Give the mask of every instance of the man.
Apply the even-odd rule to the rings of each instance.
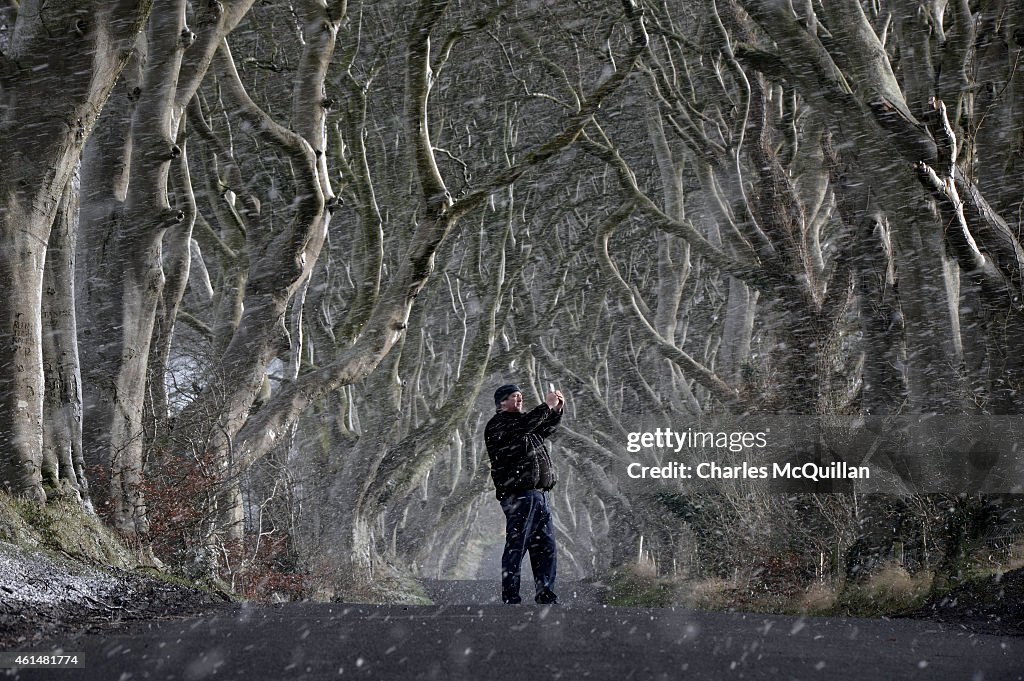
[[[520,569],[524,552],[529,551],[536,589],[535,601],[540,604],[554,604],[558,602],[554,589],[557,563],[555,536],[547,492],[558,482],[550,456],[543,440],[553,432],[561,420],[564,398],[560,391],[553,390],[546,395],[545,402],[528,412],[523,413],[523,394],[517,385],[509,384],[497,389],[493,397],[497,412],[486,425],[485,438],[496,494],[506,518],[506,541],[502,559],[502,602],[508,604],[520,604]]]

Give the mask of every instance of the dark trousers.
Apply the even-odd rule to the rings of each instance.
[[[520,604],[520,570],[524,552],[528,551],[534,576],[537,603],[557,603],[557,597],[554,591],[557,564],[555,534],[546,492],[539,490],[531,490],[509,496],[500,502],[506,518],[506,540],[502,560],[502,602],[510,604]]]

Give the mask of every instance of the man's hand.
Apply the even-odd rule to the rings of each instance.
[[[545,400],[550,409],[557,411],[561,411],[564,404],[564,397],[561,391],[557,390],[554,390],[547,393]]]

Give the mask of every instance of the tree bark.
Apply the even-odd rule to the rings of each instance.
[[[69,182],[85,142],[131,48],[131,41],[150,9],[146,2],[42,2],[27,0],[19,5],[18,18],[6,53],[0,55],[0,73],[3,79],[0,131],[0,158],[5,159],[0,185],[0,288],[11,293],[0,298],[0,439],[8,445],[0,471],[0,483],[13,493],[45,500],[41,479],[43,431],[42,420],[44,389],[40,313],[46,246],[64,188]]]
[[[123,269],[120,360],[114,386],[112,420],[110,424],[110,492],[113,522],[116,528],[127,536],[145,537],[148,531],[145,502],[142,494],[144,443],[143,421],[147,368],[156,310],[163,294],[164,274],[161,261],[161,248],[164,231],[185,220],[184,212],[170,206],[168,198],[168,175],[172,161],[183,153],[176,143],[176,130],[181,114],[173,111],[177,79],[183,53],[193,40],[185,27],[185,0],[159,4],[151,17],[147,34],[148,54],[137,103],[132,120],[130,182],[124,204],[124,218],[117,239],[117,258]]]
[[[110,147],[99,153],[123,156],[130,183],[108,195],[102,188],[108,180],[100,175],[89,191],[98,193],[91,214],[102,251],[95,256],[114,259],[86,285],[94,289],[90,302],[99,308],[92,313],[113,323],[93,326],[99,352],[91,374],[96,382],[91,388],[88,447],[108,478],[109,511],[116,527],[128,536],[144,536],[148,530],[145,502],[142,496],[143,461],[151,424],[145,422],[147,399],[156,394],[156,402],[164,405],[162,348],[168,347],[177,309],[188,274],[190,233],[196,214],[190,186],[184,188],[180,205],[171,206],[169,177],[173,161],[186,165],[184,140],[180,136],[185,109],[202,80],[222,37],[239,22],[254,0],[199,4],[193,13],[200,32],[197,37],[186,25],[187,2],[180,0],[159,4],[149,21],[140,76],[128,95],[133,103],[129,137],[121,141],[115,133],[103,142]],[[167,252],[179,254],[173,263],[171,291],[164,292],[164,233],[171,229],[184,243],[167,244]],[[157,356],[156,374],[149,367],[151,354]],[[120,310],[109,309],[113,300],[120,300]],[[186,49],[195,56],[185,61]]]
[[[65,189],[47,248],[42,307],[43,339],[43,355],[45,386],[43,421],[43,483],[48,495],[54,492],[75,495],[87,509],[92,509],[84,463],[82,444],[82,392],[75,309],[75,245],[77,233],[80,183],[76,172]]]
[[[906,161],[894,167],[894,149],[898,158],[932,161],[936,155],[935,146],[910,113],[883,50],[857,2],[845,0],[830,6],[832,21],[844,24],[838,30],[844,41],[827,49],[778,5],[762,0],[746,0],[742,4],[777,43],[798,90],[823,117],[835,141],[857,141],[842,150],[843,171],[851,181],[870,189],[870,203],[859,204],[860,217],[847,216],[847,224],[862,224],[871,218],[872,210],[879,209],[888,216],[899,285],[907,352],[906,377],[909,387],[909,410],[914,413],[961,411],[960,385],[952,340],[953,326],[942,267],[943,249],[938,216],[932,203],[915,182]],[[857,76],[854,89],[840,67]]]
[[[193,242],[192,235],[197,213],[196,203],[191,181],[186,142],[181,130],[178,143],[182,154],[174,162],[178,176],[173,184],[176,207],[184,213],[184,219],[165,233],[162,245],[162,266],[165,272],[165,285],[156,311],[147,373],[145,400],[147,407],[143,413],[146,446],[158,445],[163,448],[168,435],[169,401],[166,382],[177,315],[191,277]]]
[[[123,204],[129,181],[130,146],[128,142],[133,101],[132,90],[139,81],[140,56],[135,54],[112,93],[94,132],[84,148],[81,175],[82,189],[76,269],[76,302],[83,382],[83,451],[87,469],[95,477],[91,489],[97,509],[105,516],[109,511],[110,428],[114,402],[114,382],[117,375],[121,337],[121,310],[118,304],[122,297],[123,273],[117,258],[117,236],[124,217]]]

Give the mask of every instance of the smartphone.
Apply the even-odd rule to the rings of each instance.
[[[549,392],[554,392],[555,390],[554,384],[549,382]]]

